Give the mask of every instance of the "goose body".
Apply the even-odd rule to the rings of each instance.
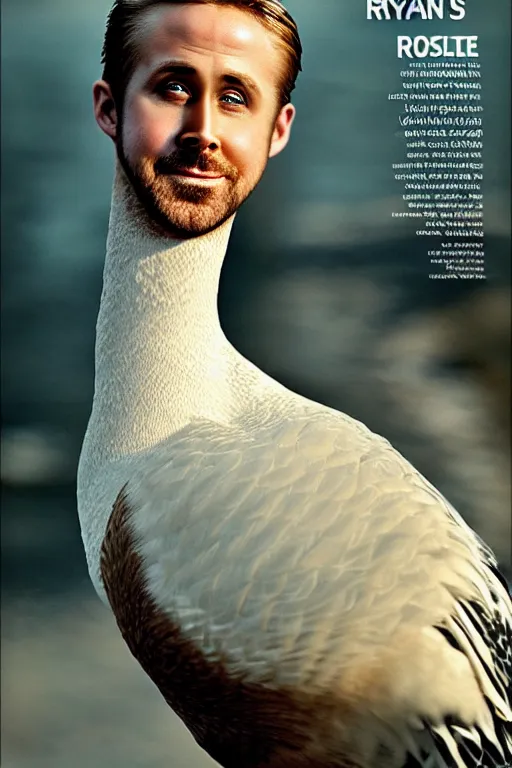
[[[103,294],[98,322],[95,400],[79,466],[78,497],[81,525],[92,580],[101,598],[110,605],[129,648],[204,749],[225,768],[506,768],[512,764],[512,614],[510,598],[493,556],[452,507],[390,444],[354,419],[291,392],[257,369],[231,346],[221,331],[216,307],[218,280],[233,220],[207,236],[173,244],[153,232],[119,165],[114,186]]]

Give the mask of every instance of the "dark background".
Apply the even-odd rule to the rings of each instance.
[[[294,100],[299,111],[290,147],[271,163],[259,190],[238,217],[223,275],[220,309],[227,334],[243,353],[291,388],[349,413],[390,439],[453,503],[494,548],[505,568],[510,568],[509,400],[510,368],[510,13],[509,0],[467,0],[467,18],[460,22],[367,22],[364,0],[289,0],[287,5],[298,21],[305,50],[304,68]],[[92,115],[91,84],[101,73],[99,61],[108,0],[2,0],[2,401],[3,765],[7,768],[177,768],[210,766],[123,647],[112,620],[89,586],[77,519],[74,482],[77,459],[92,397],[94,326],[99,300],[113,165],[112,144],[99,132]],[[485,218],[488,281],[477,285],[469,281],[430,281],[426,240],[417,240],[406,220],[391,219],[391,211],[405,209],[390,163],[405,160],[404,141],[396,136],[398,104],[386,98],[400,87],[396,34],[441,34],[479,34],[485,113]]]

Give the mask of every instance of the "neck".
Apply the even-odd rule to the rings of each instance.
[[[95,392],[89,432],[94,442],[93,450],[96,460],[103,462],[132,455],[151,447],[180,429],[193,418],[203,416],[224,421],[229,418],[230,401],[227,383],[227,368],[232,350],[221,329],[217,307],[219,279],[233,221],[233,217],[209,234],[181,241],[169,237],[154,226],[140,204],[122,168],[117,162],[113,191],[104,276],[104,284],[97,327]]]

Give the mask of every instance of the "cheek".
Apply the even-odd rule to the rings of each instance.
[[[268,152],[269,140],[267,135],[268,131],[261,129],[258,130],[253,123],[244,130],[237,129],[233,131],[229,145],[230,151],[232,155],[230,159],[235,162],[240,169],[246,168],[249,169],[260,165],[262,161],[268,157]]]
[[[153,105],[135,103],[130,106],[126,114],[123,129],[123,139],[126,152],[132,155],[145,156],[154,156],[162,154],[169,150],[169,141],[175,134],[178,128],[171,110],[164,110]]]

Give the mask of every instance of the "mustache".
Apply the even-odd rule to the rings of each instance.
[[[209,153],[178,150],[176,150],[170,154],[159,157],[154,165],[155,171],[159,174],[170,174],[185,170],[191,170],[196,169],[204,173],[208,173],[218,175],[222,175],[231,180],[236,180],[238,176],[235,168],[222,158],[215,158],[208,154]]]

